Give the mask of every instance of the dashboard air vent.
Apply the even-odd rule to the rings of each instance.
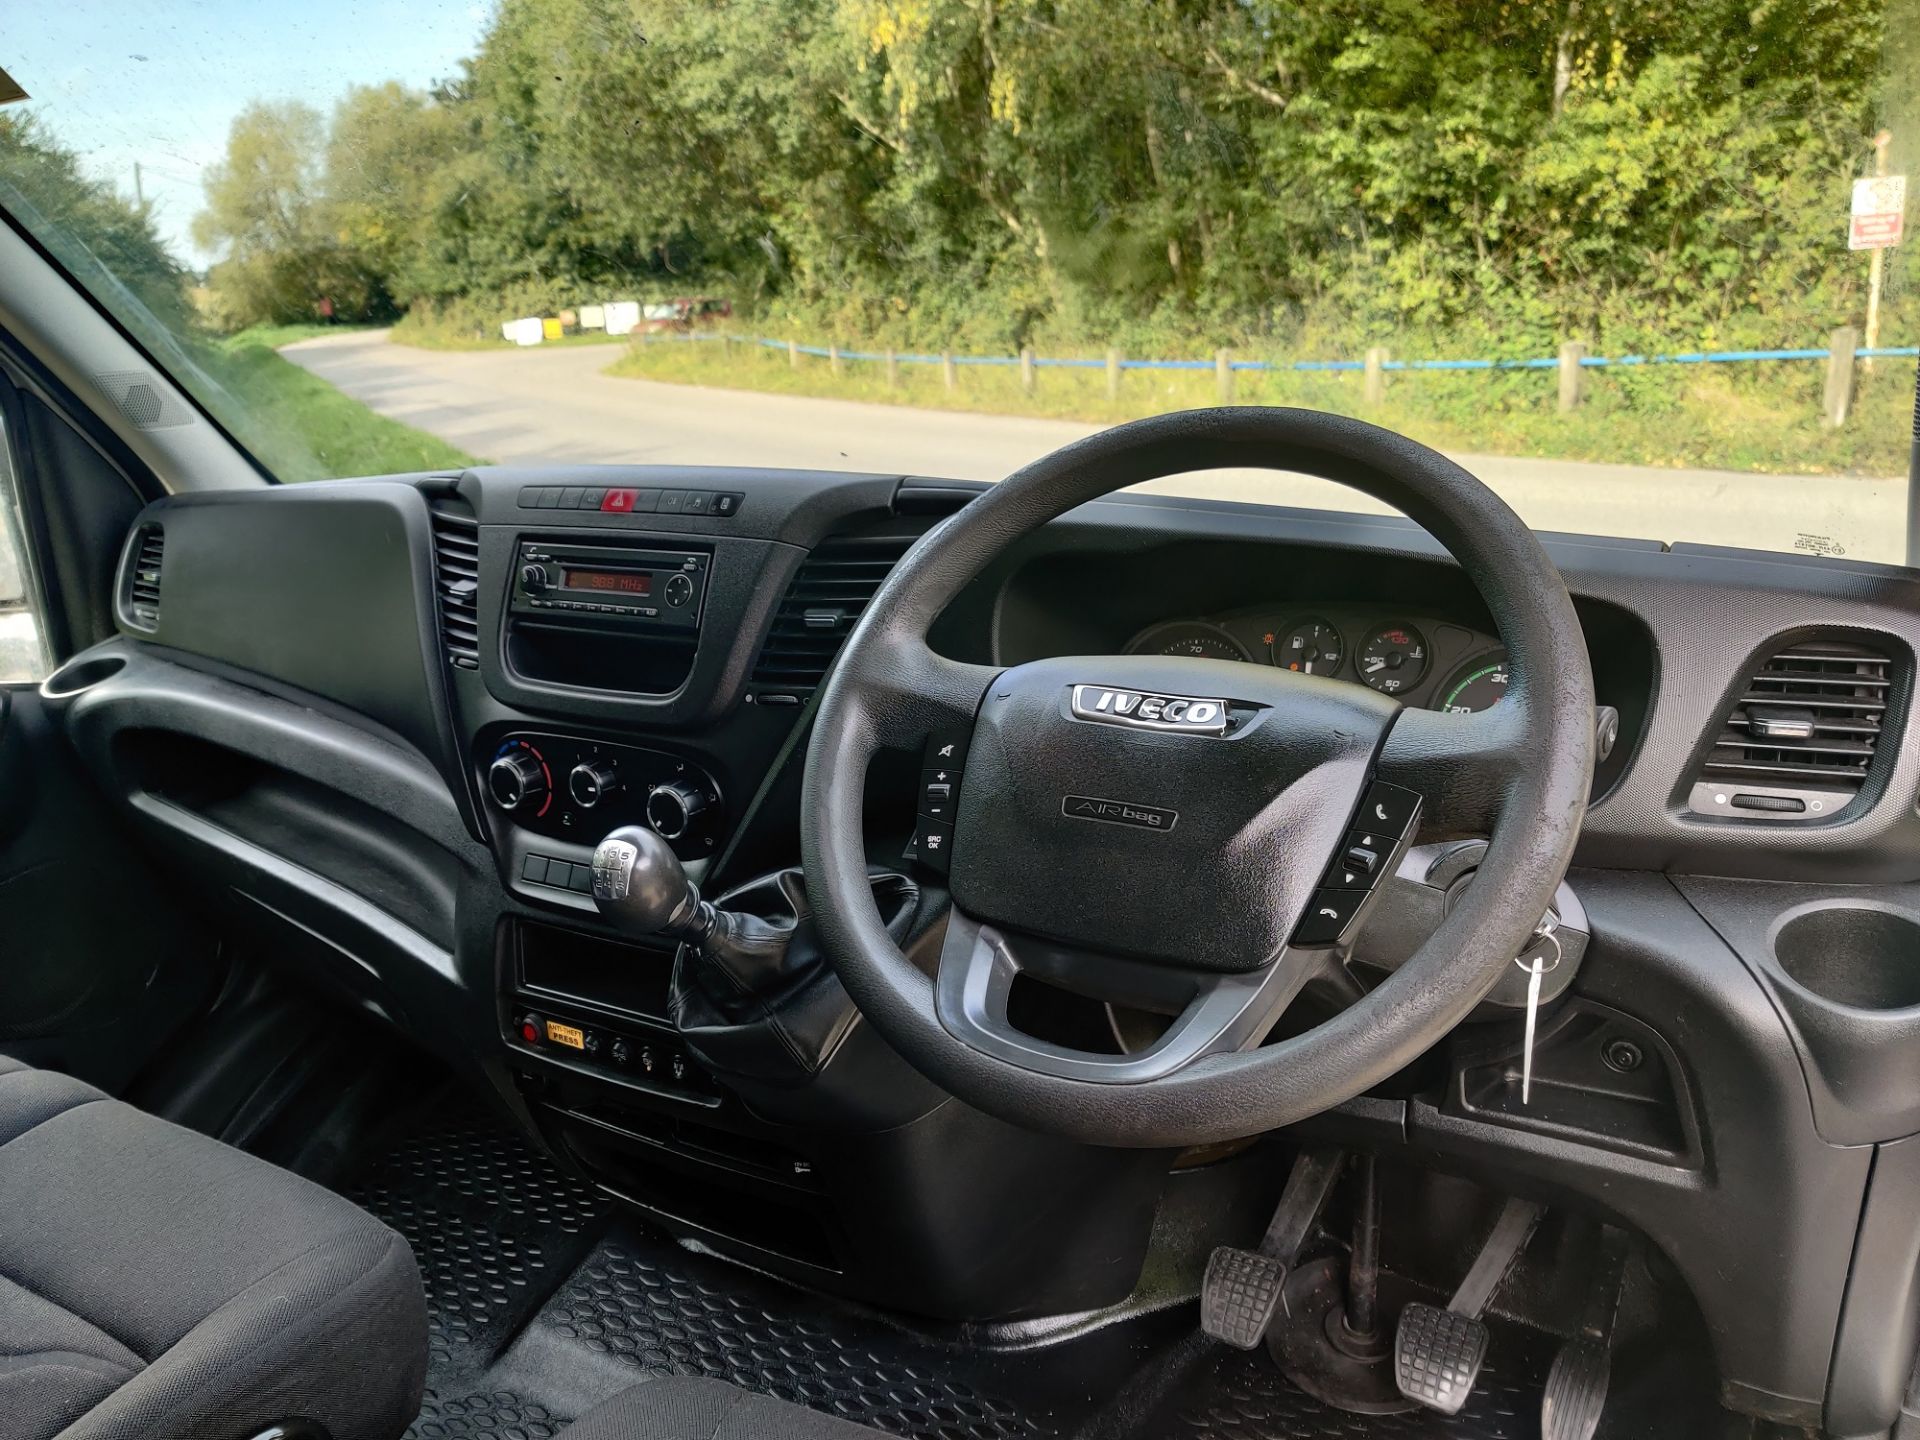
[[[442,639],[449,663],[465,669],[479,668],[478,592],[479,588],[479,525],[462,503],[439,500],[430,505],[435,582]]]
[[[1764,661],[1736,702],[1703,765],[1703,779],[1771,787],[1812,787],[1858,791],[1875,755],[1888,705],[1892,665],[1886,653],[1857,643],[1820,641],[1795,645]]]
[[[150,632],[157,629],[160,608],[164,544],[164,531],[158,524],[151,524],[141,528],[131,552],[132,558],[126,592],[126,614],[135,627]]]
[[[803,561],[780,605],[752,676],[754,685],[795,694],[812,690],[820,683],[854,623],[912,542],[911,538],[842,538],[826,540]]]

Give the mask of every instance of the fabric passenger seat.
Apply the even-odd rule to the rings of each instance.
[[[329,1440],[396,1440],[418,1411],[427,1357],[425,1303],[414,1259],[405,1239],[345,1200],[270,1164],[117,1102],[84,1083],[0,1056],[0,1435],[19,1440],[246,1440],[277,1423],[298,1420],[322,1427]]]

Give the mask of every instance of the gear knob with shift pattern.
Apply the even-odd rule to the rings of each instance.
[[[651,829],[627,825],[611,832],[596,848],[592,861],[593,899],[602,916],[615,926],[636,936],[650,936],[699,945],[713,933],[717,917],[712,905],[702,899],[667,840]]]

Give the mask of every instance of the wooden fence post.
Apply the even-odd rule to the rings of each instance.
[[[942,353],[942,374],[944,386],[949,393],[957,390],[957,368],[953,355],[949,350]]]
[[[1558,412],[1564,414],[1573,412],[1582,401],[1584,392],[1584,369],[1581,363],[1588,349],[1583,342],[1565,342],[1560,347],[1558,357]]]
[[[1031,397],[1035,392],[1036,383],[1034,362],[1035,358],[1033,350],[1029,347],[1022,347],[1020,354],[1020,382],[1024,393]]]
[[[797,341],[789,340],[787,350],[790,368],[798,369],[800,357]]]
[[[1385,378],[1384,365],[1389,356],[1386,347],[1371,347],[1365,352],[1363,398],[1367,406],[1376,406],[1384,402]]]
[[[1855,353],[1858,347],[1858,330],[1851,326],[1843,326],[1833,331],[1830,337],[1828,363],[1823,400],[1824,424],[1830,428],[1840,428],[1846,423],[1851,407],[1854,385]]]
[[[723,360],[730,365],[734,357],[734,338],[731,333],[722,333],[721,340],[723,348]]]
[[[839,376],[842,372],[842,362],[839,348],[836,343],[828,345],[830,372],[833,376]]]
[[[1220,347],[1215,354],[1216,395],[1218,404],[1223,406],[1232,405],[1234,396],[1234,386],[1230,349]]]
[[[886,384],[889,389],[898,388],[899,378],[898,360],[896,353],[892,348],[888,348],[885,353],[885,362]]]
[[[1117,402],[1119,398],[1122,374],[1122,356],[1118,348],[1109,347],[1106,353],[1106,382],[1107,396],[1110,401]]]

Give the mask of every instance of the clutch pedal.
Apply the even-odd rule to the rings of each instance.
[[[1218,1247],[1211,1254],[1203,1283],[1201,1325],[1206,1334],[1245,1351],[1258,1347],[1280,1304],[1287,1268],[1279,1259],[1258,1252],[1230,1247]]]
[[[1201,1295],[1201,1327],[1206,1334],[1242,1350],[1257,1348],[1280,1305],[1287,1274],[1305,1244],[1338,1179],[1344,1159],[1343,1152],[1331,1150],[1303,1151],[1295,1162],[1274,1215],[1257,1251],[1218,1246],[1209,1258]]]
[[[1446,1415],[1456,1415],[1468,1400],[1485,1360],[1491,1333],[1479,1316],[1525,1246],[1540,1216],[1540,1207],[1528,1201],[1509,1198],[1470,1269],[1446,1308],[1414,1302],[1403,1307],[1396,1330],[1394,1352],[1395,1381],[1403,1397]]]

